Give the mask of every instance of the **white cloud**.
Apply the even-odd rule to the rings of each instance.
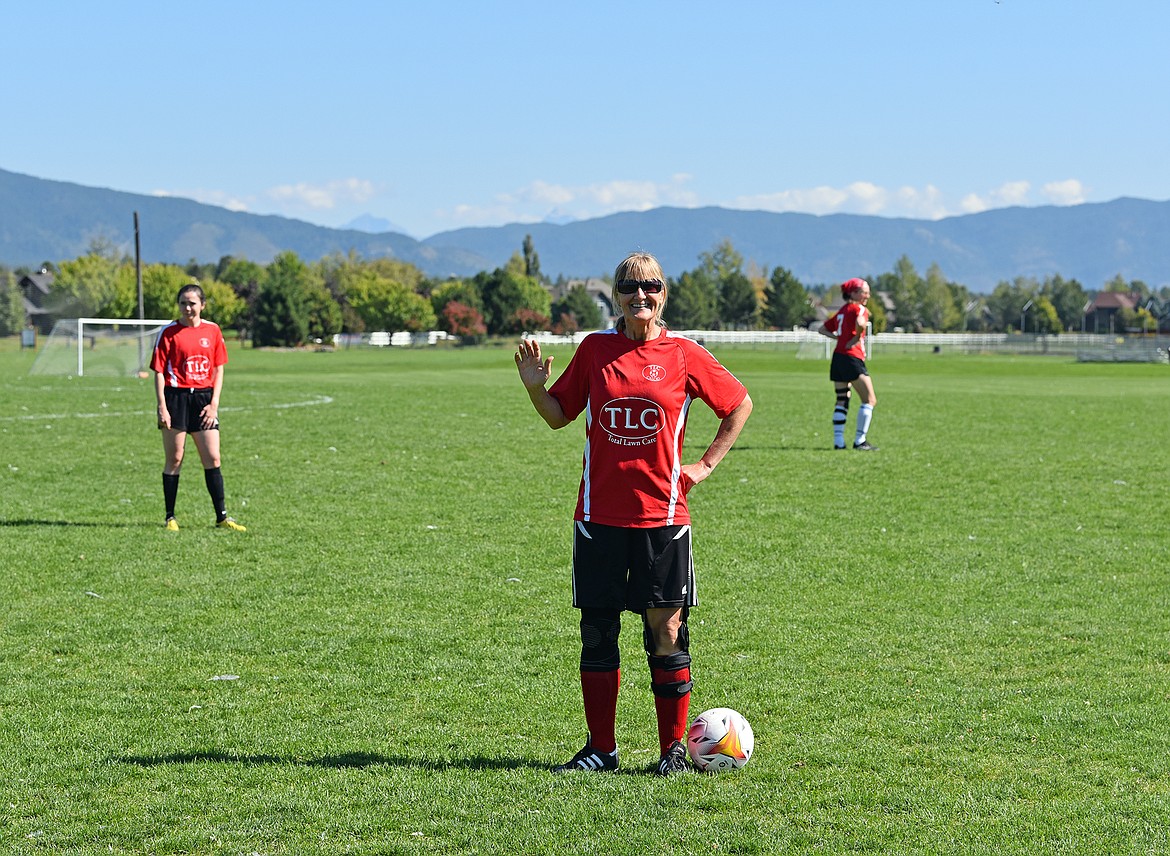
[[[643,211],[662,206],[694,207],[700,204],[698,196],[686,187],[692,176],[677,173],[667,182],[620,180],[588,185],[565,185],[536,181],[510,192],[498,194],[492,203],[485,205],[463,204],[438,212],[439,216],[458,225],[494,225],[512,222],[536,222],[555,218],[588,219],[624,211]]]
[[[939,190],[931,184],[921,188],[906,186],[891,190],[863,180],[841,187],[822,186],[738,197],[728,203],[729,207],[740,209],[807,213],[819,215],[845,213],[937,219],[948,215]]]
[[[1005,183],[999,187],[983,195],[971,193],[964,197],[960,204],[962,213],[977,213],[994,208],[1024,205],[1028,202],[1031,186],[1030,182],[1024,181],[1014,181]]]
[[[1068,179],[1062,181],[1046,183],[1042,189],[1043,195],[1052,203],[1058,205],[1076,205],[1085,201],[1085,190],[1081,182],[1075,179]]]
[[[362,203],[376,196],[375,184],[367,180],[354,178],[348,178],[320,184],[302,183],[279,185],[266,190],[266,196],[279,204],[291,204],[295,207],[301,206],[316,210],[331,210],[340,204],[355,203]]]
[[[960,202],[960,206],[963,213],[979,213],[989,209],[989,204],[981,197],[976,194],[972,193],[965,196]]]

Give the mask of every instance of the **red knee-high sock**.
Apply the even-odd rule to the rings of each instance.
[[[656,692],[654,698],[660,744],[660,752],[664,755],[674,742],[680,740],[685,741],[688,725],[690,692],[689,687],[691,681],[690,668],[687,666],[680,669],[651,668],[652,685],[656,687],[687,687],[686,691],[678,694],[662,695]]]
[[[615,724],[616,720],[616,707],[620,681],[620,669],[602,672],[590,671],[580,671],[586,721],[593,748],[603,752],[613,752],[616,748]]]

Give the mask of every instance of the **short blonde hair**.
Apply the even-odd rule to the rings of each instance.
[[[612,304],[615,308],[620,306],[617,287],[617,283],[625,280],[646,281],[657,280],[663,284],[655,314],[655,323],[662,327],[666,326],[661,319],[667,301],[668,283],[660,263],[651,253],[639,251],[631,253],[620,262],[615,269],[613,285],[611,289]],[[615,324],[620,331],[625,325],[624,314]]]

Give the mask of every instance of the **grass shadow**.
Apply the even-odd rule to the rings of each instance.
[[[365,752],[351,752],[313,757],[261,754],[242,754],[226,752],[209,751],[205,752],[184,752],[150,756],[135,755],[113,756],[107,759],[109,763],[130,765],[148,768],[173,765],[196,764],[218,764],[251,766],[286,765],[334,769],[362,769],[379,766],[413,768],[434,771],[454,769],[490,770],[495,769],[549,769],[548,765],[525,759],[476,756],[464,758],[440,759],[394,756]]]
[[[263,754],[242,754],[226,752],[209,751],[205,752],[186,752],[149,756],[133,755],[107,757],[107,763],[149,768],[176,765],[210,764],[257,766],[296,766],[331,769],[365,769],[379,766],[415,769],[437,772],[454,769],[467,770],[508,770],[531,769],[551,773],[552,764],[529,759],[474,756],[463,758],[440,759],[384,755],[379,753],[353,752],[311,757]],[[621,767],[615,771],[614,775],[652,775],[656,768],[656,764],[645,767]]]
[[[0,527],[30,527],[41,526],[107,528],[140,528],[153,526],[159,528],[158,525],[145,522],[124,522],[55,520],[37,519],[16,519],[12,520],[0,520]]]

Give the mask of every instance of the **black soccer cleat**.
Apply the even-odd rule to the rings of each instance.
[[[873,446],[866,441],[862,441],[861,443],[854,443],[853,448],[854,450],[865,451],[878,451],[878,447]]]
[[[845,450],[846,446],[842,444],[843,445],[834,445],[834,450]]]
[[[675,741],[661,758],[655,771],[656,775],[665,777],[685,773],[689,771],[688,757],[686,748],[682,741]]]
[[[610,753],[602,752],[593,748],[588,737],[586,743],[568,762],[552,767],[552,773],[563,773],[577,771],[607,772],[617,770],[619,761],[617,749]]]

